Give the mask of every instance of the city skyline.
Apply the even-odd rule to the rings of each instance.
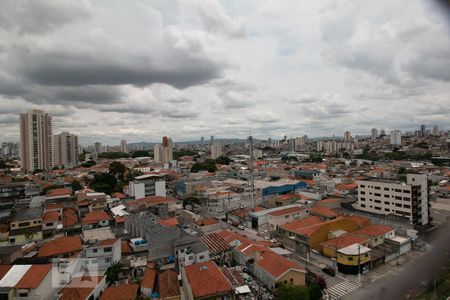
[[[425,123],[429,129],[435,124],[448,131],[450,76],[449,23],[439,6],[433,2],[413,3],[403,0],[393,4],[389,1],[361,4],[351,2],[317,1],[313,3],[297,3],[222,1],[190,1],[105,3],[99,1],[74,3],[40,2],[29,4],[9,2],[0,14],[4,25],[0,29],[0,120],[1,142],[18,141],[19,114],[30,109],[43,109],[53,116],[54,128],[79,135],[81,144],[90,144],[99,140],[106,144],[115,144],[123,138],[130,142],[157,141],[163,136],[170,136],[176,141],[198,140],[200,136],[216,136],[226,138],[244,138],[250,134],[258,138],[306,135],[311,137],[341,135],[346,129],[354,135],[368,135],[372,127],[407,132]]]

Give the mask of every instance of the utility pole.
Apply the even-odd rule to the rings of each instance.
[[[360,246],[358,243],[358,280],[360,284],[361,282],[361,278],[360,263]]]
[[[253,209],[255,208],[254,189],[254,178],[253,157],[253,137],[251,136],[248,137],[250,151],[249,168],[250,172],[251,188],[251,204]]]

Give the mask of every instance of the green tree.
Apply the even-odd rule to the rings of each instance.
[[[150,155],[149,156],[149,151],[143,150],[136,150],[138,151],[134,151],[131,155],[132,158],[141,157],[149,157]]]
[[[124,265],[119,262],[112,264],[106,271],[106,280],[109,285],[110,283],[110,285],[119,280],[120,276],[124,269]]]
[[[91,182],[90,187],[96,191],[99,192],[103,192],[107,194],[111,194],[115,191],[117,190],[117,186],[118,182],[116,178],[112,174],[108,173],[98,173],[94,175],[94,180]]]
[[[216,161],[217,164],[228,165],[233,161],[228,157],[226,156],[221,156],[217,158]]]
[[[198,154],[199,153],[189,150],[183,150],[179,151],[175,151],[173,152],[173,156],[174,160],[179,160],[180,157],[185,156],[194,156]]]
[[[217,171],[217,168],[215,164],[215,161],[211,159],[206,159],[205,162],[199,163],[195,163],[191,168],[191,172],[196,173],[200,171],[206,171],[214,173],[213,172]]]
[[[131,181],[136,177],[145,174],[142,171],[133,169],[128,169],[127,172],[125,179],[125,182],[128,183]]]
[[[319,153],[311,153],[310,156],[310,160],[313,162],[322,162],[323,160],[322,155]]]
[[[0,169],[8,168],[8,167],[4,160],[0,160]]]
[[[73,192],[78,191],[82,189],[82,185],[81,184],[78,180],[74,180],[71,184],[71,187]]]
[[[88,160],[90,161],[87,161],[80,165],[83,166],[81,167],[89,168],[97,164],[96,163],[96,162],[92,160]]]
[[[291,300],[310,300],[308,288],[305,286],[300,286],[291,284],[285,285],[287,284],[281,284],[277,289],[275,293],[276,297],[276,299]]]
[[[111,159],[128,158],[131,156],[127,153],[121,152],[103,152],[105,153],[101,153],[97,156],[100,158]]]
[[[115,178],[120,180],[123,181],[124,177],[124,175],[127,169],[126,168],[122,163],[115,161],[114,161],[109,164],[109,173],[113,175]]]

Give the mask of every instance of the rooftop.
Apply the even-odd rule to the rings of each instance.
[[[82,245],[80,236],[68,236],[66,237],[61,237],[47,242],[39,249],[38,254],[39,257],[49,257],[81,251],[82,249]]]
[[[355,234],[359,234],[372,237],[376,237],[382,235],[383,235],[389,232],[394,231],[394,228],[389,226],[379,224],[375,224],[360,229],[354,232]]]
[[[343,254],[346,255],[355,255],[368,253],[372,250],[371,249],[356,243],[338,250],[338,252]]]
[[[187,278],[192,289],[193,296],[197,298],[203,297],[232,292],[232,288],[230,284],[223,274],[219,269],[216,264],[212,261],[209,261],[201,263],[197,263],[186,267],[185,270]]]
[[[36,219],[41,219],[42,215],[43,209],[42,207],[37,207],[35,208],[28,208],[17,210],[15,214],[14,221],[26,221]]]
[[[178,278],[178,274],[173,270],[167,269],[169,270],[162,271],[158,276],[158,282],[160,297],[163,298],[175,297],[180,295],[180,288]]]
[[[110,219],[110,216],[104,211],[94,211],[86,214],[82,221],[83,224],[90,224],[97,223],[101,221],[108,220]]]
[[[120,284],[122,285],[111,286],[106,288],[103,292],[100,298],[100,300],[120,300],[135,299],[137,295],[137,293],[139,286],[138,284]]]

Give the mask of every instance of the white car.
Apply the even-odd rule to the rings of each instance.
[[[237,228],[241,230],[244,230],[245,228],[241,223],[240,226],[239,224]]]

